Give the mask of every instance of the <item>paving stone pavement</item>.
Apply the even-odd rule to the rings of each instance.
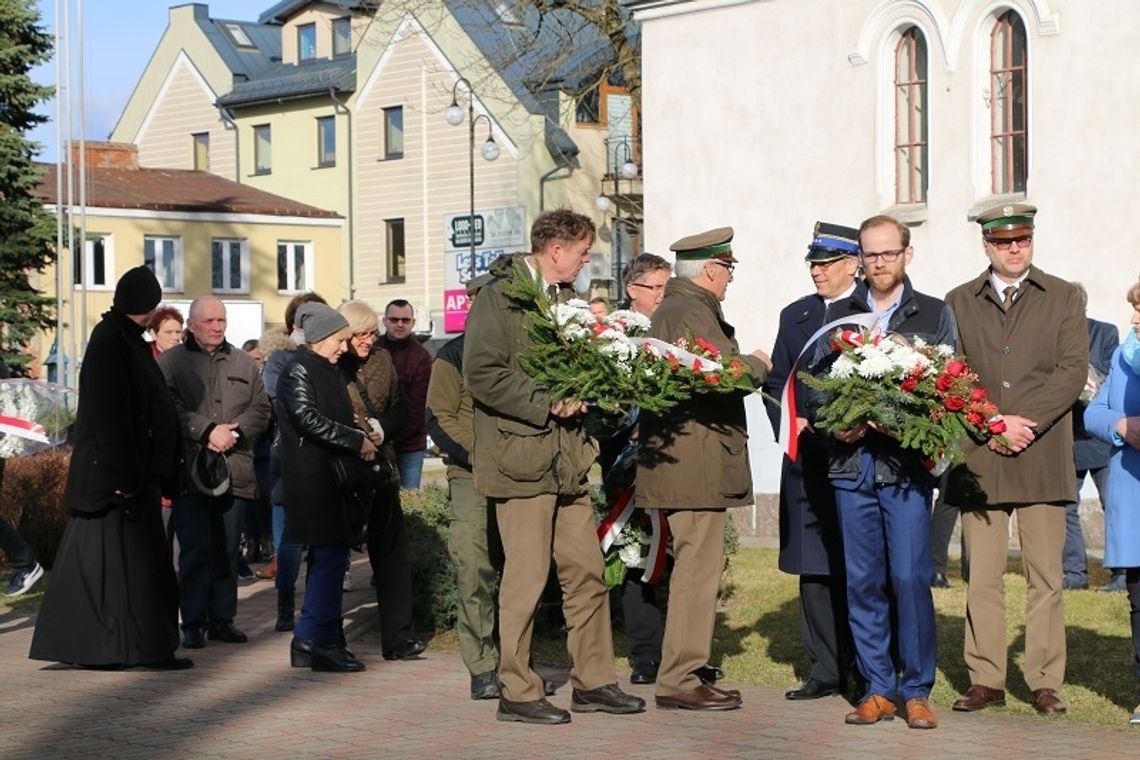
[[[0,681],[6,694],[0,722],[0,759],[83,758],[273,758],[588,758],[625,755],[666,760],[670,758],[956,758],[1117,759],[1140,757],[1140,730],[1082,727],[1061,718],[1048,719],[987,713],[964,715],[939,707],[941,727],[932,731],[909,730],[902,720],[866,727],[845,726],[842,718],[849,708],[839,697],[804,703],[787,702],[779,689],[736,684],[744,698],[744,709],[722,713],[700,714],[652,709],[652,687],[629,687],[622,672],[623,687],[651,702],[648,712],[635,716],[575,715],[570,725],[546,727],[496,722],[494,702],[474,702],[467,697],[468,677],[457,654],[430,650],[416,661],[386,662],[377,651],[356,650],[369,669],[359,674],[322,674],[288,667],[289,635],[273,632],[275,594],[271,584],[264,581],[241,587],[238,625],[251,635],[248,645],[213,643],[191,654],[196,667],[182,672],[88,671],[27,660],[34,619],[9,613],[0,615]],[[374,614],[366,561],[357,558],[353,570],[359,588],[346,594],[350,640]],[[566,673],[546,673],[561,685],[552,702],[568,708],[570,692]]]

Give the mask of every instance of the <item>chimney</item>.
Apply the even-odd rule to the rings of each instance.
[[[138,158],[138,149],[136,145],[131,143],[102,141],[87,141],[85,145],[86,167],[91,168],[107,168],[112,169],[135,170],[139,169]],[[73,165],[78,165],[79,147],[79,142],[72,142],[70,153]]]

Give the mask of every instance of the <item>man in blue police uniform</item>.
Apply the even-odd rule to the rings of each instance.
[[[838,693],[853,668],[853,655],[847,609],[842,538],[836,512],[834,492],[827,477],[827,440],[809,425],[805,404],[807,388],[796,380],[796,408],[793,415],[799,454],[795,462],[783,456],[779,509],[780,538],[779,568],[785,573],[799,575],[800,627],[802,641],[812,665],[804,684],[784,694],[790,700],[814,699]],[[857,229],[817,221],[805,260],[816,291],[783,308],[772,356],[773,366],[764,388],[772,398],[778,398],[807,340],[823,325],[826,309],[832,302],[850,295],[855,288],[858,263]],[[781,410],[777,404],[766,404],[773,430],[779,436]]]

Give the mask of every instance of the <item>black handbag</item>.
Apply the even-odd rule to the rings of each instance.
[[[342,495],[346,528],[348,532],[350,545],[358,546],[363,543],[372,501],[377,491],[386,487],[391,480],[390,464],[381,458],[371,461],[365,461],[356,456],[342,455],[332,459],[332,468],[335,482]]]

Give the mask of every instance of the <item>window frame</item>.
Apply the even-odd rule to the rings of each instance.
[[[150,268],[158,280],[164,292],[179,293],[184,292],[184,269],[185,263],[183,241],[182,237],[178,235],[148,234],[144,236],[143,249],[143,263]],[[173,260],[172,264],[173,284],[167,285],[157,268],[159,247],[154,246],[153,262],[147,262],[147,243],[155,243],[159,241],[173,241]]]
[[[926,204],[929,186],[929,48],[924,31],[915,25],[899,30],[899,38],[895,46],[892,86],[894,119],[893,124],[893,169],[895,189],[895,204],[900,205]],[[904,80],[899,69],[905,47],[907,53],[908,69]],[[902,168],[904,161],[908,178],[905,184],[910,192],[904,194]],[[918,59],[920,50],[923,70],[919,71]],[[905,130],[907,139],[902,141],[900,136]],[[904,117],[907,122],[904,131],[901,122]],[[921,158],[915,160],[916,148]],[[906,106],[904,114],[902,105],[905,101]]]
[[[276,286],[278,295],[291,295],[315,290],[314,279],[314,246],[312,240],[277,240],[276,245],[275,271],[277,276]],[[282,247],[303,246],[304,282],[300,288],[282,288],[281,274],[282,276],[281,261]],[[296,280],[295,258],[288,256],[290,251],[286,249],[285,272],[285,285]]]
[[[192,143],[192,164],[194,170],[210,172],[210,135],[209,131],[198,132],[191,133]],[[200,154],[204,154],[204,162],[199,160]]]
[[[995,195],[1026,194],[1030,169],[1029,162],[1029,125],[1028,30],[1022,16],[1012,9],[1007,9],[995,17],[990,35],[988,84],[990,117],[989,129],[991,190]],[[1008,85],[1003,86],[1003,77],[1008,77]],[[1017,97],[1019,85],[1021,97],[1019,106]],[[1019,115],[1021,128],[1015,126]],[[1017,172],[1019,156],[1021,172]]]
[[[303,63],[317,60],[318,56],[318,43],[316,23],[312,22],[304,24],[299,24],[296,28],[297,58],[298,63]],[[304,37],[307,33],[311,33],[312,41],[311,55],[304,56]]]
[[[117,281],[117,273],[115,267],[114,244],[114,238],[111,233],[87,232],[82,260],[73,262],[82,266],[82,277],[79,271],[73,264],[73,286],[82,288],[86,290],[105,291],[113,290]],[[95,247],[97,243],[102,243],[103,251],[103,283],[92,283],[95,266]],[[80,239],[76,238],[77,244]]]
[[[332,54],[333,58],[347,56],[352,54],[352,16],[345,16],[332,19],[330,24],[332,37]],[[338,50],[338,26],[347,25],[347,36],[344,38],[347,44],[347,48],[343,50]]]
[[[248,238],[224,237],[213,237],[211,241],[210,276],[211,293],[218,294],[250,294],[250,250]],[[223,260],[223,287],[215,286],[214,247],[217,243],[229,246],[223,253],[224,257],[227,252],[232,255],[232,246],[235,242],[239,246],[238,251],[241,282],[238,287],[224,287],[224,275],[231,269],[232,265],[228,260]]]
[[[235,46],[242,49],[256,49],[256,45],[248,35],[240,23],[227,21],[220,24]]]
[[[405,134],[402,104],[382,108],[382,135],[383,155],[381,160],[398,160],[405,157]],[[399,119],[399,149],[394,151],[392,137],[393,131],[392,126],[393,118],[396,114]]]
[[[317,133],[317,158],[316,167],[321,168],[335,167],[337,160],[336,119],[334,115],[316,117]],[[331,149],[331,158],[326,154],[325,137],[331,137],[332,142]]]
[[[404,218],[392,218],[384,220],[385,240],[385,261],[387,278],[386,282],[394,284],[406,282],[407,274],[406,224]],[[399,242],[399,251],[395,250],[397,238]]]
[[[270,123],[252,125],[253,137],[254,175],[267,175],[272,173],[272,131]],[[263,129],[266,147],[263,152],[260,137]]]

